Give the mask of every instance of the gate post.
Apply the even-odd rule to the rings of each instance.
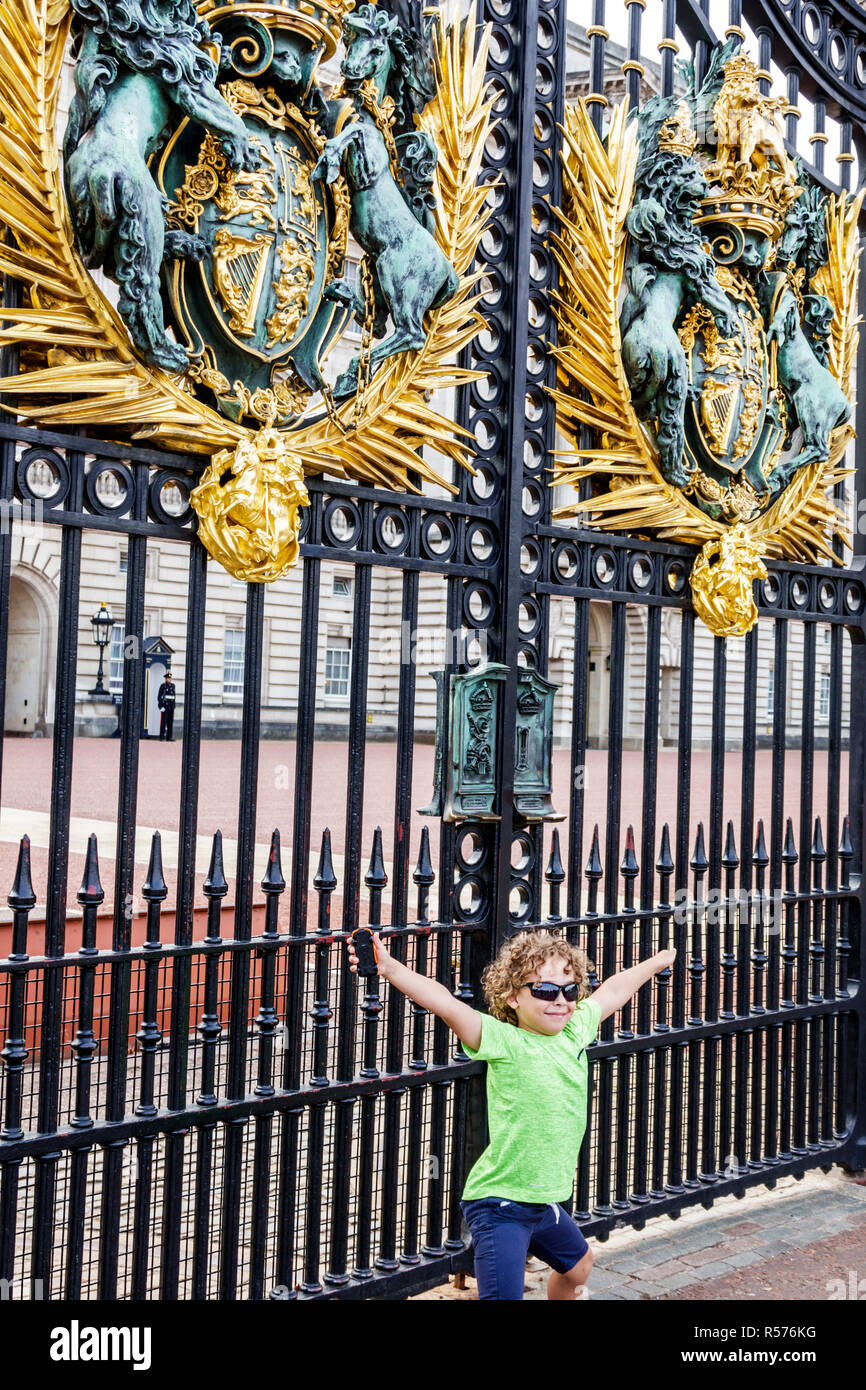
[[[530,323],[530,293],[533,245],[537,234],[533,226],[533,199],[540,209],[544,190],[533,189],[537,106],[544,103],[550,115],[546,137],[552,166],[556,166],[557,120],[561,120],[565,47],[565,0],[515,0],[507,13],[501,3],[484,0],[480,18],[492,31],[487,73],[499,94],[492,114],[499,119],[496,145],[487,144],[481,180],[497,181],[496,203],[480,250],[488,271],[480,308],[489,325],[489,350],[476,338],[464,356],[464,365],[489,373],[497,389],[490,400],[470,384],[458,394],[458,421],[475,435],[475,464],[491,489],[489,516],[499,535],[498,593],[493,596],[487,660],[502,662],[508,669],[500,691],[497,744],[494,752],[499,820],[442,824],[439,920],[488,925],[487,937],[476,937],[464,979],[476,1005],[481,1005],[481,969],[495,956],[508,931],[511,884],[511,845],[514,822],[514,750],[520,642],[521,554],[524,526],[524,458],[528,429],[527,393],[530,386],[540,392],[540,381],[528,379],[527,355],[535,335],[542,356],[551,321]],[[482,1077],[472,1077],[468,1091],[462,1171],[454,1170],[453,1236],[457,1225],[456,1190],[486,1143],[486,1096]],[[528,101],[527,94],[536,90],[539,20],[545,12],[558,37],[548,64],[555,72],[545,91]],[[471,875],[481,888],[481,903],[474,908],[461,905],[460,874],[466,871],[460,848],[473,836],[482,860]],[[461,599],[465,580],[449,582],[448,628],[472,626]],[[461,497],[480,513],[480,495],[461,478]],[[547,457],[543,452],[535,462],[544,506]],[[547,289],[549,276],[537,277],[539,295]],[[457,665],[456,661],[444,671],[445,687]],[[553,403],[545,402],[545,422]]]
[[[866,997],[863,986],[863,926],[866,919],[866,877],[863,872],[866,859],[864,799],[866,795],[866,723],[859,703],[852,698],[850,704],[849,781],[850,831],[853,850],[852,883],[857,889],[856,907],[852,902],[849,924],[850,950],[848,979],[857,982],[856,1009],[857,1025],[847,1034],[847,1055],[844,1060],[844,1074],[851,1078],[852,1096],[846,1099],[845,1125],[852,1130],[842,1166],[855,1171],[866,1170]],[[861,521],[861,504],[866,498],[866,345],[861,337],[857,361],[857,397],[853,524],[853,568],[863,570],[866,566],[866,511]],[[852,629],[850,692],[862,690],[866,681],[866,622],[862,614],[859,629]],[[866,305],[866,257],[861,257],[858,290],[858,306]],[[859,229],[861,237],[866,236],[866,215],[861,214]]]

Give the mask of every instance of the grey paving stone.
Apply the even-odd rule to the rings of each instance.
[[[647,1298],[660,1297],[669,1290],[666,1286],[645,1281],[636,1281],[631,1282],[630,1288]]]
[[[701,1283],[705,1279],[716,1277],[720,1275],[730,1273],[732,1268],[731,1260],[727,1259],[723,1260],[719,1260],[707,1265],[699,1267],[697,1271]]]
[[[751,1251],[740,1252],[727,1258],[727,1262],[731,1267],[736,1268],[745,1267],[761,1260],[763,1256],[755,1251]]]
[[[624,1258],[609,1266],[615,1273],[622,1275],[636,1275],[652,1270],[660,1261],[655,1259],[634,1255],[629,1258]]]
[[[648,1255],[659,1255],[667,1251],[669,1244],[668,1238],[659,1238],[657,1237],[652,1239],[636,1241],[634,1249]]]
[[[849,1226],[852,1219],[852,1213],[836,1209],[813,1213],[806,1219],[795,1228],[799,1231],[818,1230],[840,1230]]]
[[[696,1277],[697,1271],[687,1274],[685,1273],[673,1276],[665,1280],[665,1288],[667,1292],[673,1291],[701,1281]]]
[[[809,1245],[815,1243],[825,1236],[830,1233],[823,1229],[819,1230],[813,1229],[807,1232],[798,1232],[785,1234],[780,1238],[784,1243],[794,1248]]]
[[[783,1239],[779,1237],[764,1242],[756,1243],[756,1247],[764,1257],[782,1253],[789,1249],[785,1244]]]
[[[683,1254],[710,1247],[721,1242],[707,1228],[702,1228],[671,1241],[670,1248],[670,1258],[677,1258]]]
[[[619,1287],[627,1277],[595,1266],[590,1276],[590,1282],[589,1286],[592,1290],[599,1289],[606,1289]]]
[[[778,1223],[785,1220],[785,1216],[780,1206],[771,1208],[772,1209],[757,1212],[750,1218],[756,1224],[762,1227],[771,1227]]]

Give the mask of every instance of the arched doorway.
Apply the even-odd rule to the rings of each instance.
[[[53,692],[48,691],[48,680],[55,627],[43,596],[35,585],[16,573],[11,576],[6,674],[6,695],[4,733],[25,734],[48,733],[48,724],[53,718]]]
[[[608,734],[611,625],[609,604],[591,603],[590,608],[587,686],[587,746],[593,748],[603,748],[607,746]]]

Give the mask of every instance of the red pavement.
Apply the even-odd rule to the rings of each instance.
[[[842,1234],[825,1236],[813,1244],[799,1247],[790,1253],[782,1253],[736,1271],[662,1295],[655,1301],[771,1300],[775,1301],[866,1300],[866,1215],[862,1218],[852,1217],[849,1230]],[[734,1254],[735,1241],[725,1241],[725,1255]],[[662,1272],[655,1270],[655,1278]]]
[[[219,827],[231,839],[237,835],[240,742],[205,739],[200,746],[198,833],[210,835]],[[71,816],[115,821],[118,792],[119,741],[82,738],[74,740]],[[178,828],[182,744],[145,740],[140,744],[138,823],[170,831]],[[274,826],[280,829],[283,846],[290,846],[293,814],[295,744],[287,741],[265,741],[260,744],[258,788],[257,839],[266,842]],[[3,807],[48,812],[50,804],[52,740],[5,738],[2,777]],[[321,741],[315,747],[310,818],[315,856],[326,824],[332,830],[334,853],[343,853],[347,775],[347,744]],[[382,825],[386,861],[393,853],[396,744],[372,742],[367,746],[364,803],[364,855],[368,854],[374,826]],[[583,860],[594,821],[603,829],[607,811],[607,752],[591,749],[583,776],[585,793]],[[436,822],[419,817],[415,809],[430,802],[434,748],[429,743],[415,746],[410,846],[415,856],[423,823],[430,826],[435,865],[437,839]],[[621,826],[634,825],[640,854],[643,754],[630,749],[623,753]],[[665,819],[676,821],[678,754],[674,749],[660,752],[656,802],[658,828]],[[709,814],[710,753],[696,752],[692,760],[691,826]],[[786,757],[785,807],[799,837],[800,801],[800,752],[791,750]],[[763,749],[756,758],[755,815],[766,817],[769,848],[771,752]],[[725,760],[725,818],[732,817],[739,838],[740,753],[727,753]],[[568,749],[554,752],[554,805],[567,813],[573,772]],[[815,754],[814,814],[826,815],[827,753],[821,750]],[[17,846],[0,841],[0,902],[12,884]],[[109,903],[112,892],[114,844],[102,839],[99,862]],[[44,899],[48,851],[33,849],[33,875],[38,900]],[[82,855],[70,856],[70,901],[74,900],[83,867]],[[843,762],[840,804],[844,809],[847,789],[847,755]],[[567,842],[567,821],[559,826],[564,853]],[[167,874],[171,894],[174,887],[173,874]],[[234,864],[226,863],[227,875],[233,874]]]

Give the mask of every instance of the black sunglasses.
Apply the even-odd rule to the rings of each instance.
[[[570,982],[564,985],[558,985],[552,982],[546,981],[544,982],[527,982],[523,987],[527,987],[534,998],[548,1002],[555,1002],[561,992],[566,1002],[572,1002],[577,999],[580,989],[578,982]]]

